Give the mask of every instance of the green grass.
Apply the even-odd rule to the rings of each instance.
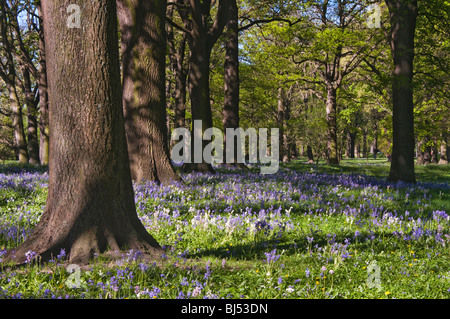
[[[118,261],[111,261],[102,256],[96,257],[90,266],[71,273],[67,270],[68,262],[62,258],[44,266],[35,261],[20,269],[13,269],[5,264],[0,272],[0,298],[177,298],[326,298],[408,298],[437,299],[450,297],[450,270],[449,193],[450,165],[416,167],[419,185],[397,185],[384,183],[390,164],[380,160],[344,160],[338,166],[308,165],[301,160],[285,164],[278,176],[261,176],[256,171],[238,173],[222,169],[215,175],[184,175],[188,188],[161,188],[154,185],[135,185],[137,212],[149,231],[166,250],[165,256],[153,264],[126,253]],[[45,203],[46,187],[37,182],[28,187],[42,172],[27,177],[22,173],[33,169],[26,167],[18,173],[13,163],[0,169],[15,182],[0,190],[0,248],[10,248],[19,244],[37,221]],[[374,261],[379,268],[380,287],[372,287],[368,270]],[[10,235],[6,230],[16,230],[16,235]],[[376,177],[368,180],[358,174]],[[76,288],[70,287],[69,282],[77,282]]]

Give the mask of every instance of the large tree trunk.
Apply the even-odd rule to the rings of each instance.
[[[138,183],[145,180],[158,182],[165,184],[181,180],[174,170],[171,162],[167,140],[165,81],[165,65],[166,43],[165,28],[166,0],[138,0],[126,1],[118,0],[118,13],[122,37],[123,102],[127,141],[132,178]]]
[[[71,263],[84,264],[96,253],[129,249],[136,249],[154,256],[160,255],[161,250],[158,244],[146,230],[137,216],[128,159],[123,117],[119,61],[116,5],[114,1],[104,0],[78,0],[81,11],[81,28],[68,28],[66,24],[67,18],[66,8],[71,4],[70,0],[60,1],[46,1],[42,3],[44,19],[50,106],[50,151],[48,196],[45,211],[30,237],[16,249],[8,251],[6,259],[21,263],[26,260],[25,253],[32,250],[45,261],[57,255],[64,247]]]
[[[327,112],[327,164],[332,165],[339,164],[339,159],[337,137],[337,90],[332,84],[328,84],[327,87],[326,114]]]
[[[417,13],[417,0],[385,0],[390,12],[391,30],[391,49],[393,54],[394,68],[392,83],[393,115],[393,145],[391,166],[388,180],[393,181],[416,182],[414,167],[414,150],[415,138],[414,140],[413,86],[412,82],[413,76],[414,45],[414,41]]]

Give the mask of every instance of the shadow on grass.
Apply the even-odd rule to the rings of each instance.
[[[412,239],[406,240],[391,233],[384,233],[376,232],[363,231],[356,237],[351,233],[345,234],[332,235],[330,234],[326,235],[319,232],[312,234],[313,238],[312,242],[308,242],[308,235],[302,236],[291,241],[276,239],[263,240],[253,243],[228,246],[202,250],[196,253],[189,254],[188,258],[205,258],[209,257],[222,258],[233,258],[237,260],[251,261],[268,259],[265,254],[277,249],[276,254],[283,252],[283,256],[291,256],[310,253],[316,254],[321,249],[331,249],[326,253],[332,256],[338,256],[343,259],[348,258],[351,254],[348,249],[356,249],[361,252],[366,251],[372,254],[377,254],[388,249],[397,250],[400,248],[399,242],[404,242],[405,247],[410,244]],[[417,241],[416,247],[421,245],[421,241]],[[411,237],[411,233],[406,235]],[[335,251],[332,254],[331,250]],[[321,251],[322,255],[325,252]]]
[[[48,165],[44,165],[24,164],[20,164],[16,162],[9,162],[5,163],[0,163],[0,174],[7,174],[5,175],[13,174],[34,173],[41,173],[48,172]]]

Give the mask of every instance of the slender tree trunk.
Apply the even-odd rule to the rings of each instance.
[[[238,9],[236,0],[231,0],[230,7],[228,14],[229,19],[225,33],[226,39],[225,63],[224,64],[224,105],[222,114],[222,118],[224,130],[224,162],[226,162],[225,154],[227,139],[226,132],[228,128],[235,129],[239,128],[240,123],[239,112],[239,96],[240,92],[239,63],[239,37],[238,14]],[[238,147],[237,139],[235,137],[234,142],[234,157],[232,162],[227,164],[227,165],[240,168],[245,168],[244,163],[238,163],[237,157]]]
[[[210,62],[210,56],[211,52],[208,47],[206,30],[202,29],[193,29],[194,36],[190,37],[190,42],[189,77],[188,76],[189,90],[191,101],[192,124],[196,120],[200,120],[202,125],[201,132],[202,136],[206,129],[213,127],[210,97],[209,68]],[[201,161],[195,160],[194,147],[191,147],[192,152],[191,156],[192,162],[183,164],[183,170],[186,172],[192,171],[205,172],[214,172],[210,163],[206,163],[203,158]],[[192,131],[192,138],[196,132]],[[206,144],[204,140],[202,150]]]
[[[337,136],[337,103],[336,99],[337,95],[337,89],[330,83],[327,87],[326,114],[327,112],[327,164],[332,165],[339,164]]]
[[[20,104],[17,94],[15,86],[8,83],[6,84],[9,94],[12,114],[13,120],[14,134],[15,140],[16,152],[19,163],[28,163],[29,159],[27,142],[25,136],[23,121],[22,107]]]
[[[39,121],[39,151],[40,163],[43,165],[47,165],[49,161],[49,107],[48,102],[47,81],[45,47],[44,32],[43,28],[42,13],[41,3],[39,0],[37,6],[40,18],[39,43],[39,47],[40,53],[39,60],[40,68],[38,72],[38,78],[39,102],[39,110],[40,114]]]
[[[192,123],[197,120],[201,120],[202,126],[199,138],[202,138],[206,129],[213,127],[210,94],[209,72],[211,52],[215,44],[222,33],[224,28],[227,23],[230,0],[219,0],[215,19],[212,22],[211,11],[211,1],[189,0],[185,0],[183,3],[190,11],[179,9],[179,13],[183,20],[185,25],[188,25],[190,54],[189,61],[189,72],[188,79],[191,102]],[[182,166],[184,171],[214,172],[212,166],[203,159],[200,161],[197,157],[203,157],[202,154],[194,154],[195,147],[192,147],[191,163],[186,163]],[[206,145],[206,141],[204,141],[202,151]],[[190,134],[195,138],[195,131]]]
[[[146,180],[159,182],[165,184],[181,180],[174,170],[170,158],[168,144],[166,118],[165,71],[166,38],[165,31],[166,0],[136,0],[126,1],[118,0],[118,13],[122,37],[123,102],[126,133],[132,178],[137,182]]]
[[[113,252],[117,250],[136,249],[155,257],[161,254],[160,246],[147,231],[137,216],[129,165],[124,127],[120,81],[116,3],[108,0],[79,0],[82,28],[68,28],[66,8],[71,4],[72,0],[42,1],[45,29],[50,108],[50,135],[49,189],[46,206],[40,221],[26,241],[16,248],[7,252],[6,259],[22,263],[26,260],[25,253],[32,250],[45,261],[55,256],[64,248],[69,257],[69,261],[81,265],[87,263],[94,253]]]
[[[433,141],[433,145],[431,147],[431,163],[434,164],[438,164],[438,155],[437,142],[434,138]]]
[[[417,142],[417,147],[416,152],[417,158],[416,165],[423,165],[425,161],[424,157],[424,153],[423,148],[424,141],[425,140],[421,139]]]
[[[448,147],[448,136],[447,131],[443,131],[445,132],[442,132],[440,148],[440,155],[439,164],[448,164],[448,155],[447,151]]]
[[[284,91],[281,85],[278,89],[277,106],[277,125],[279,129],[279,154],[280,158],[279,159],[284,161],[286,155],[285,140],[284,120],[285,116],[284,97]]]
[[[348,148],[349,154],[347,154],[348,157],[353,159],[354,157],[355,159],[355,146],[356,136],[356,132],[349,132],[348,135],[348,144],[349,142]]]
[[[376,131],[375,130],[375,134],[372,144],[372,148],[373,158],[375,159],[377,158],[378,148],[378,135]]]
[[[311,146],[309,145],[307,145],[307,150],[308,164],[313,164],[314,162],[313,152]]]
[[[185,47],[187,40],[186,34],[184,34],[175,58],[176,64],[174,68],[175,78],[175,90],[174,94],[175,106],[175,113],[174,128],[181,128],[186,126],[185,120],[186,114],[186,96],[187,92],[186,88],[187,82],[187,70],[185,70],[184,63]]]
[[[23,74],[23,90],[25,98],[25,102],[27,106],[27,118],[28,122],[27,133],[28,141],[29,163],[32,164],[40,164],[39,155],[38,125],[36,116],[37,110],[37,102],[34,96],[36,95],[32,92],[30,74],[26,67],[23,67],[22,76]]]
[[[388,180],[393,181],[416,182],[414,170],[414,149],[415,141],[414,137],[413,88],[412,82],[413,76],[414,45],[414,41],[417,13],[417,0],[385,0],[390,12],[391,30],[391,47],[394,63],[394,69],[392,81],[393,117],[393,146],[391,167]]]
[[[185,120],[186,116],[186,109],[187,79],[188,71],[185,65],[186,47],[188,36],[184,31],[181,38],[177,44],[175,37],[173,25],[168,24],[167,36],[169,53],[170,55],[170,64],[174,77],[175,86],[173,94],[174,100],[174,128],[182,128],[186,126]],[[170,20],[173,18],[174,6],[172,5],[167,7],[167,16]],[[176,2],[173,0],[169,2]]]

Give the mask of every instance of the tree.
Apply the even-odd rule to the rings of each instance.
[[[226,150],[227,136],[227,129],[235,129],[239,128],[239,48],[238,50],[239,40],[238,7],[236,1],[237,0],[231,0],[229,12],[228,14],[229,18],[225,35],[226,39],[225,48],[226,46],[226,52],[224,66],[224,102],[222,115],[222,119],[224,131],[224,154]],[[224,156],[224,162],[227,161],[227,165],[230,165],[242,168],[246,166],[241,163],[238,163],[237,154],[238,156],[238,144],[237,139],[235,136],[233,143],[234,147],[233,151],[234,157],[231,161]]]
[[[225,34],[225,51],[224,74],[224,102],[222,114],[222,119],[224,130],[224,144],[226,143],[226,133],[228,128],[232,129],[236,129],[240,126],[239,109],[240,88],[239,65],[239,33],[248,30],[254,26],[258,26],[275,21],[282,21],[293,24],[290,20],[284,17],[288,15],[289,9],[289,5],[281,1],[258,1],[256,4],[251,1],[239,4],[245,10],[239,16],[239,9],[237,0],[231,0],[228,15],[228,21]],[[234,139],[234,157],[231,163],[226,164],[241,168],[246,166],[237,162],[237,146],[238,148],[237,138]],[[241,20],[241,25],[238,20]]]
[[[210,93],[209,72],[211,52],[215,44],[221,35],[228,20],[228,13],[230,0],[219,0],[218,3],[215,18],[212,17],[212,1],[188,0],[180,0],[168,4],[175,5],[185,27],[176,24],[171,20],[167,20],[173,25],[187,34],[190,51],[189,62],[189,72],[188,76],[189,92],[191,100],[192,122],[196,120],[200,120],[202,124],[201,133],[202,137],[205,130],[209,128],[213,127]],[[194,154],[191,155],[192,163],[185,163],[183,167],[185,171],[194,171],[213,172],[211,164],[207,163],[203,160],[199,163],[195,163],[194,158]]]
[[[297,53],[294,62],[300,65],[307,62],[313,62],[316,66],[316,71],[320,78],[304,79],[305,81],[322,85],[326,93],[327,145],[327,164],[339,164],[337,111],[338,99],[338,90],[341,86],[345,77],[352,73],[360,64],[366,55],[378,46],[378,33],[372,30],[368,32],[364,26],[366,22],[363,14],[368,1],[362,0],[347,1],[339,0],[337,1],[307,1],[307,6],[313,13],[305,13],[311,21],[309,26],[299,32]]]
[[[187,80],[188,70],[187,63],[185,63],[187,40],[187,33],[181,31],[181,37],[177,39],[176,33],[172,24],[168,23],[167,30],[170,65],[170,70],[172,71],[175,84],[173,95],[174,95],[174,128],[181,128],[186,126],[186,108]],[[174,6],[170,5],[167,9],[167,15],[168,19],[174,19]],[[172,0],[169,2],[174,2],[177,0]]]
[[[170,158],[167,140],[165,81],[165,66],[166,44],[165,26],[166,6],[166,0],[156,0],[148,1],[140,0],[126,1],[118,0],[118,14],[122,38],[123,102],[127,141],[132,177],[138,183],[144,180],[155,181],[165,184],[181,180],[174,170]]]
[[[45,262],[65,248],[71,263],[84,264],[95,254],[125,249],[136,249],[154,256],[161,254],[160,246],[147,231],[137,216],[135,204],[125,136],[121,93],[116,5],[114,1],[104,0],[95,1],[85,0],[78,1],[81,27],[72,29],[66,9],[73,1],[42,1],[43,10],[51,119],[50,124],[50,144],[49,181],[47,202],[42,217],[30,236],[18,247],[7,252],[6,259],[21,263],[26,260],[25,253],[31,250]]]
[[[417,14],[418,14],[417,0],[385,0],[386,4],[389,8],[391,27],[390,37],[391,41],[391,48],[394,64],[394,69],[392,77],[393,125],[393,146],[391,167],[388,179],[392,181],[416,182],[414,170],[414,150],[415,146],[414,131],[414,117],[413,88],[412,84],[413,76],[414,44],[415,31]]]
[[[38,71],[37,81],[39,96],[39,111],[40,115],[39,122],[39,153],[40,163],[43,165],[47,165],[49,160],[49,108],[47,86],[46,61],[45,50],[45,45],[43,24],[42,15],[41,1],[37,1],[37,8],[39,21],[38,25],[34,25],[35,29],[38,33],[39,39],[39,63],[40,67]]]
[[[13,55],[14,49],[14,39],[11,38],[11,16],[17,17],[17,12],[12,11],[16,9],[11,8],[6,0],[0,0],[0,41],[2,44],[2,55],[6,58],[0,62],[0,76],[5,83],[9,96],[13,121],[16,152],[19,162],[20,163],[28,163],[29,159],[28,148],[25,134],[23,121],[22,106],[20,102],[18,89],[17,86],[17,75],[16,62]]]

